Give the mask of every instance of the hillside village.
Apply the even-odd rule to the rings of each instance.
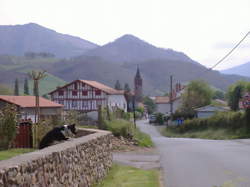
[[[250,138],[250,78],[239,75],[228,75],[209,69],[195,61],[183,53],[168,49],[158,48],[132,35],[125,35],[105,45],[100,46],[86,40],[68,35],[64,35],[36,24],[32,23],[18,26],[0,26],[0,33],[9,32],[8,38],[0,37],[0,94],[0,186],[30,186],[34,185],[47,186],[51,184],[57,186],[92,186],[101,182],[112,168],[120,167],[113,164],[113,155],[115,162],[129,165],[138,166],[133,160],[139,159],[140,169],[149,167],[145,162],[150,162],[153,166],[150,175],[154,176],[155,186],[160,186],[159,177],[159,167],[156,163],[160,162],[159,154],[162,154],[161,150],[173,149],[176,142],[168,147],[173,138],[190,138],[190,141],[204,139],[222,140]],[[23,48],[18,50],[12,48],[13,44],[11,39],[16,32],[21,32],[28,42],[22,44]],[[1,152],[5,151],[9,154],[16,150],[23,150],[18,157],[9,158],[1,158]],[[126,160],[125,156],[128,151],[135,151],[128,156],[130,160]],[[151,156],[149,160],[145,161],[145,155]],[[34,46],[30,47],[27,43],[33,43],[35,39]],[[156,137],[161,137],[162,141],[157,142]],[[2,41],[9,41],[6,45],[2,45]],[[40,47],[45,43],[47,48]],[[163,145],[163,140],[169,144]],[[154,149],[160,149],[159,153]],[[161,175],[167,176],[165,172]]]

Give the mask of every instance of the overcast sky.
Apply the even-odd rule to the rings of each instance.
[[[52,29],[62,33],[74,35],[98,44],[102,45],[115,39],[125,34],[132,34],[158,47],[169,48],[186,53],[191,58],[208,67],[210,67],[214,64],[228,52],[250,29],[250,0],[0,0],[0,25],[6,25],[23,24],[33,22]],[[250,35],[235,53],[218,66],[217,69],[223,69],[244,63],[250,61]]]

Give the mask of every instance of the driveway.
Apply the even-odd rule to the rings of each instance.
[[[163,172],[165,184],[166,187],[212,187],[216,186],[231,187],[250,187],[250,139],[242,140],[208,140],[200,139],[178,138],[168,138],[161,135],[153,125],[149,125],[147,121],[137,121],[137,124],[140,129],[151,136],[160,154],[160,161]]]

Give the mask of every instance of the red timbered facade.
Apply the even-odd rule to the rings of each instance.
[[[64,105],[64,109],[67,110],[74,110],[88,112],[93,111],[97,111],[99,105],[105,106],[109,105],[107,106],[113,105],[112,100],[112,98],[110,101],[110,96],[114,95],[118,96],[119,95],[124,97],[122,92],[114,89],[95,81],[83,80],[76,80],[62,87],[58,88],[50,93],[52,101]],[[115,105],[119,104],[119,101],[118,101]]]

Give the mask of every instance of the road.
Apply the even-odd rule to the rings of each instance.
[[[137,121],[137,124],[142,131],[150,135],[158,150],[160,155],[160,161],[163,172],[165,184],[166,187],[212,187],[216,186],[231,187],[250,187],[250,139],[240,140],[208,140],[200,139],[178,138],[168,138],[161,135],[153,125],[149,125],[147,121]]]

